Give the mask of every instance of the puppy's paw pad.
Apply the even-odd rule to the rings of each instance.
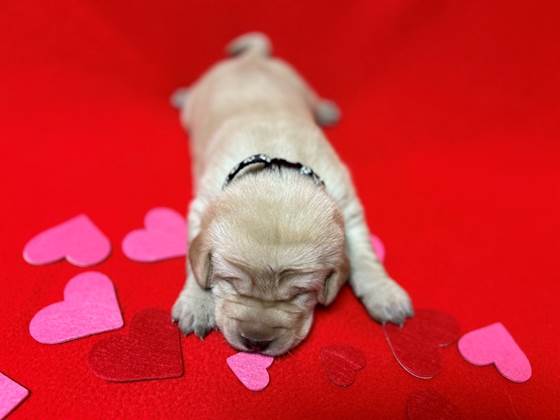
[[[176,109],[180,109],[183,108],[186,103],[190,93],[190,88],[184,87],[175,90],[172,94],[169,99],[171,106]]]
[[[186,335],[194,332],[198,337],[203,338],[215,327],[214,308],[213,302],[209,299],[204,299],[196,300],[184,296],[180,296],[174,305],[172,311],[172,318],[178,325],[181,331]]]
[[[321,100],[316,107],[315,112],[315,116],[318,123],[323,126],[327,126],[336,124],[340,120],[341,114],[340,110],[334,101],[327,100]]]
[[[373,318],[382,323],[390,322],[401,325],[408,317],[413,316],[414,312],[411,300],[405,290],[401,288],[398,284],[391,280],[382,286],[372,290],[363,296],[362,300],[368,311]]]

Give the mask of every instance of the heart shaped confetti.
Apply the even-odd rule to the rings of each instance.
[[[183,375],[183,365],[179,329],[172,323],[168,312],[156,309],[146,309],[136,314],[133,318],[127,335],[120,334],[98,341],[92,348],[89,355],[89,364],[95,375],[108,381],[123,382],[159,379],[175,378]]]
[[[463,417],[459,409],[446,398],[437,392],[429,390],[423,390],[414,393],[407,399],[407,415],[410,420],[461,420]]]
[[[20,404],[28,395],[29,391],[25,388],[0,372],[0,419],[4,418]]]
[[[54,303],[40,310],[32,319],[29,325],[29,330],[32,337],[40,343],[49,344],[61,343],[90,335],[117,329],[123,326],[123,321],[113,285],[110,279],[104,274],[92,271],[79,274],[71,279],[64,288],[64,301]]]
[[[431,310],[418,310],[413,318],[408,319],[403,327],[388,323],[383,326],[386,338],[396,360],[408,373],[419,378],[429,379],[438,374],[441,368],[440,353],[440,348],[449,345],[458,339],[460,332],[459,326],[455,318],[447,314]]]
[[[373,249],[378,258],[380,262],[384,262],[386,253],[384,244],[383,243],[379,237],[373,234],[372,234],[370,238]]]
[[[494,364],[500,373],[506,378],[514,382],[520,383],[525,382],[531,378],[532,374],[532,370],[531,365],[527,357],[502,323],[495,323],[490,325],[470,332],[461,337],[458,344],[459,351],[464,358],[469,362],[478,366],[482,366]]]
[[[184,256],[186,254],[187,240],[187,232],[186,223],[184,217],[172,209],[160,207],[152,209],[146,214],[144,222],[145,228],[132,231],[127,234],[122,243],[122,248],[125,255],[132,260],[142,262],[153,262],[171,258]]]
[[[341,387],[347,387],[354,383],[357,373],[366,366],[366,360],[362,352],[350,346],[340,345],[333,345],[321,349],[320,358],[322,366],[328,379],[334,384]]]
[[[273,363],[274,357],[253,353],[240,352],[227,358],[226,362],[235,375],[243,384],[248,390],[257,391],[263,390],[268,385],[270,378],[267,369]]]
[[[39,265],[51,263],[65,258],[71,264],[82,267],[94,265],[106,259],[110,253],[111,247],[108,239],[91,220],[88,216],[81,214],[63,223],[50,228],[38,234],[25,245],[23,253],[24,260],[33,265]]]

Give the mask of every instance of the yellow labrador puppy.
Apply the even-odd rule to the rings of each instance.
[[[216,64],[190,88],[177,90],[171,101],[181,109],[181,121],[190,133],[195,183],[195,197],[190,206],[188,217],[190,248],[188,254],[187,281],[172,310],[172,316],[186,335],[193,332],[201,338],[217,326],[233,347],[243,351],[255,351],[270,355],[282,354],[300,343],[310,331],[315,304],[330,305],[347,279],[371,316],[378,321],[401,323],[414,312],[409,296],[385,271],[372,249],[362,206],[356,194],[348,169],[341,161],[318,125],[334,124],[340,116],[336,105],[319,97],[288,63],[270,56],[272,46],[264,34],[249,33],[234,40],[227,48],[231,57]]]

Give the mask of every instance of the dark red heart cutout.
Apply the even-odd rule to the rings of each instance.
[[[321,363],[328,379],[334,384],[338,386],[345,387],[349,386],[354,382],[357,372],[365,367],[366,363],[366,359],[362,352],[350,346],[340,345],[333,345],[321,349],[320,357]]]
[[[398,363],[411,375],[424,379],[430,379],[441,371],[440,348],[447,346],[459,339],[460,331],[458,323],[451,315],[432,310],[418,310],[413,318],[408,319],[403,327],[392,324],[384,324],[384,330],[387,341]]]
[[[415,393],[410,396],[407,401],[407,415],[410,420],[459,420],[463,418],[458,408],[446,398],[434,391],[427,390],[423,390]]]
[[[95,374],[104,379],[111,381],[121,382],[171,378],[182,376],[183,370],[180,335],[178,328],[172,323],[168,312],[156,309],[146,309],[136,314],[131,322],[128,334],[118,334],[97,342],[92,348],[89,355],[89,364]]]

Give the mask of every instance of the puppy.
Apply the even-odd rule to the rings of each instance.
[[[172,310],[172,316],[186,335],[192,332],[202,338],[216,326],[233,347],[242,351],[252,351],[278,356],[299,344],[309,333],[316,304],[330,305],[347,279],[371,316],[378,321],[400,323],[413,314],[411,300],[405,291],[389,277],[373,251],[363,209],[354,189],[349,171],[328,142],[319,126],[336,123],[340,115],[335,104],[319,97],[288,63],[271,56],[271,43],[262,33],[250,33],[233,40],[227,49],[231,57],[216,64],[188,89],[180,89],[171,99],[181,110],[181,121],[190,134],[195,193],[188,215],[190,249],[188,253],[187,281]]]

